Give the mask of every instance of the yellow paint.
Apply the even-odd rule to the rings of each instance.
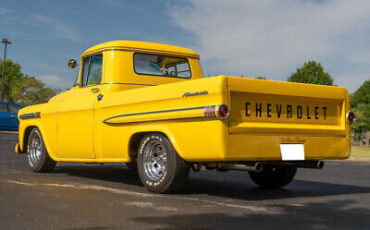
[[[17,143],[14,150],[15,150],[16,153],[20,153],[19,148],[19,143]]]
[[[86,55],[103,54],[102,82],[98,85],[77,86],[52,98],[48,103],[26,107],[20,111],[19,115],[41,111],[41,118],[20,120],[18,152],[25,152],[26,148],[24,144],[26,129],[35,126],[40,129],[47,149],[51,157],[57,161],[98,162],[129,162],[134,151],[129,148],[134,135],[139,133],[162,132],[168,137],[180,156],[186,160],[195,162],[218,161],[280,160],[280,143],[303,143],[307,159],[341,159],[348,158],[350,154],[350,127],[346,120],[346,114],[349,110],[349,98],[346,88],[221,76],[204,78],[198,56],[194,51],[179,47],[154,43],[123,41],[113,41],[94,46],[81,54],[81,61]],[[136,74],[133,67],[133,56],[135,52],[145,53],[164,54],[188,58],[192,74],[191,79],[142,75]],[[203,107],[224,104],[230,107],[230,117],[224,120],[214,117],[205,117]],[[209,94],[183,97],[186,92],[192,93],[207,91]],[[292,106],[292,115],[290,118],[287,109],[288,104]],[[256,105],[261,104],[261,117],[256,109]],[[302,116],[297,115],[297,107],[301,107]],[[81,69],[77,83],[82,82]],[[96,100],[99,94],[104,95],[101,101]],[[247,111],[246,103],[249,103]]]

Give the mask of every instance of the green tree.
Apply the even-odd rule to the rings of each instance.
[[[262,76],[259,76],[255,77],[255,79],[266,80],[267,78]]]
[[[364,132],[370,131],[370,80],[366,80],[361,87],[354,92],[350,97],[350,102],[352,111],[355,113],[356,119],[355,123],[351,126],[354,132],[358,140],[359,134],[360,134]]]
[[[370,104],[364,104],[362,103],[360,104],[354,108],[352,108],[352,111],[355,113],[356,119],[355,123],[352,126],[352,128],[356,135],[358,140],[359,133],[360,134],[369,131],[370,131]]]
[[[18,63],[14,63],[9,59],[7,59],[5,65],[5,70],[4,89],[3,87],[4,93],[4,99],[13,102],[15,101],[11,99],[10,93],[12,89],[23,77],[23,75],[21,71],[21,67]],[[2,74],[3,64],[3,62],[0,58],[0,74]],[[2,81],[2,79],[1,78],[0,85]]]
[[[59,89],[55,89],[47,87],[39,80],[34,77],[30,77],[26,75],[19,81],[14,86],[11,91],[11,95],[12,101],[25,106],[47,102],[51,98],[62,91]]]
[[[21,67],[18,63],[14,63],[8,58],[5,65],[5,75],[4,96],[5,100],[23,105],[24,106],[41,103],[47,102],[51,98],[62,91],[59,89],[54,89],[49,87],[45,87],[44,83],[34,77],[32,77],[25,75],[21,72]],[[2,70],[0,67],[0,73]]]
[[[366,104],[370,104],[370,80],[366,80],[351,96],[350,99],[351,107],[353,107],[353,108],[362,103]]]
[[[333,85],[333,80],[329,74],[328,72],[324,72],[324,69],[321,64],[314,61],[310,61],[305,63],[304,63],[303,67],[299,68],[297,68],[296,72],[291,75],[288,79],[288,81],[293,82],[307,83],[312,84],[329,85]]]

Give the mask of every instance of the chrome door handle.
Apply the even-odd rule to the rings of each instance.
[[[100,90],[100,88],[93,88],[90,90],[94,93],[98,93]]]

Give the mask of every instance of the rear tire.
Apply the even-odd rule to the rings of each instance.
[[[265,166],[261,172],[257,172],[249,171],[249,175],[253,182],[260,186],[260,187],[267,188],[279,188],[284,186],[288,184],[293,180],[297,170],[297,168],[293,166]]]
[[[165,135],[158,133],[151,133],[143,137],[139,146],[137,162],[140,179],[143,184],[149,191],[157,193],[174,193],[183,190],[186,184],[189,174],[190,167],[177,153],[171,143]]]
[[[40,130],[36,127],[32,129],[28,138],[27,151],[27,160],[28,164],[32,170],[32,171],[40,173],[43,172],[49,172],[53,170],[56,165],[56,161],[52,160],[47,151],[40,131]]]

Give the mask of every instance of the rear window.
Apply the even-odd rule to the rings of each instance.
[[[189,63],[187,59],[185,58],[166,56],[161,55],[143,54],[138,53],[134,55],[134,69],[137,74],[150,75],[170,77],[185,78],[191,78],[191,73]]]

